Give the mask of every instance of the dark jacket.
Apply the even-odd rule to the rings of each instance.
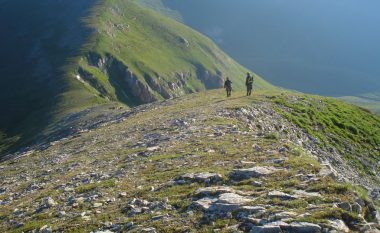
[[[246,86],[250,86],[250,88],[253,84],[253,80],[254,82],[253,77],[254,76],[248,75],[246,79]]]
[[[230,80],[226,80],[224,86],[224,88],[228,89],[232,89],[232,82]]]

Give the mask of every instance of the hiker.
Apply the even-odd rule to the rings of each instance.
[[[252,91],[253,87],[253,77],[248,71],[247,75],[246,80],[247,96],[251,96]]]
[[[228,76],[226,82],[225,80],[224,88],[226,89],[227,93],[227,97],[230,97],[231,96],[232,88],[232,83],[229,79]]]

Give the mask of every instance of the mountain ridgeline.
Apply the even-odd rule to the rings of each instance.
[[[238,64],[215,45],[212,40],[181,23],[181,16],[164,6],[160,0],[39,1],[31,4],[24,0],[0,0],[0,22],[10,22],[0,26],[10,36],[1,39],[1,65],[0,106],[2,111],[0,125],[0,232],[35,232],[39,233],[62,232],[151,232],[306,232],[310,233],[357,232],[371,233],[380,231],[380,117],[367,110],[332,98],[304,94],[277,88],[255,74],[254,94],[247,97],[244,88],[247,69]],[[222,87],[227,76],[234,82],[232,96],[228,98]]]
[[[9,36],[1,39],[1,97],[0,108],[7,114],[2,114],[0,122],[0,130],[6,139],[0,141],[0,150],[4,151],[22,143],[28,143],[40,132],[45,132],[48,127],[58,122],[68,115],[88,107],[112,101],[120,102],[129,106],[133,106],[204,90],[222,87],[224,77],[230,76],[236,89],[243,87],[245,69],[230,58],[223,52],[208,38],[173,19],[158,13],[160,2],[154,1],[149,5],[147,1],[119,0],[95,1],[51,1],[43,0],[33,4],[26,1],[17,0],[0,2],[1,22],[8,22],[0,28]],[[257,76],[257,88],[274,88]]]

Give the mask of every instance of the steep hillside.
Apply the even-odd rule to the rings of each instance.
[[[1,111],[0,118],[0,130],[16,140],[20,138],[27,139],[40,130],[50,121],[60,100],[59,96],[67,87],[67,83],[64,79],[64,73],[61,68],[66,64],[69,57],[77,55],[81,46],[85,41],[90,32],[81,22],[81,18],[88,14],[88,10],[93,4],[94,0],[72,1],[58,1],[42,0],[34,2],[23,0],[1,0],[0,5],[0,30],[2,34],[0,41],[0,107]],[[2,149],[11,145],[0,140],[0,154]]]
[[[37,135],[48,130],[69,114],[85,108],[107,102],[120,102],[128,106],[132,106],[203,90],[221,87],[223,79],[227,76],[234,80],[235,89],[241,88],[246,70],[235,62],[219,49],[210,39],[174,20],[148,8],[161,5],[151,5],[147,8],[147,1],[121,0],[53,1],[43,0],[33,4],[23,0],[14,1],[0,1],[1,22],[7,22],[0,26],[6,37],[2,37],[0,46],[1,52],[0,107],[5,114],[0,115],[0,132],[8,137],[25,145],[34,140]],[[257,88],[273,88],[257,76]],[[13,145],[0,140],[0,150]]]
[[[233,92],[233,96],[227,99],[223,90],[213,90],[128,109],[111,105],[99,106],[69,117],[65,128],[72,129],[71,133],[62,135],[55,141],[30,150],[0,164],[2,178],[0,182],[0,232],[86,232],[102,230],[108,232],[347,232],[376,232],[380,221],[377,207],[380,194],[380,169],[379,165],[380,123],[379,117],[361,109],[329,98],[284,92],[257,91],[252,97],[245,97],[244,92]]]
[[[79,65],[77,78],[91,87],[100,95],[111,100],[116,100],[131,106],[180,95],[210,89],[223,87],[223,79],[228,76],[234,81],[237,89],[242,88],[246,71],[220,50],[211,40],[189,28],[167,17],[158,14],[131,1],[111,0],[99,5],[87,21],[96,31],[85,49],[84,56],[79,58]],[[263,88],[272,87],[257,76],[257,86]]]

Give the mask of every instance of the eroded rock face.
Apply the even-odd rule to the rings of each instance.
[[[87,60],[88,65],[95,67],[105,75],[109,79],[109,83],[113,86],[116,91],[117,100],[121,101],[131,106],[149,103],[153,102],[157,100],[157,94],[166,99],[178,96],[195,91],[189,87],[188,80],[197,78],[208,89],[214,89],[223,87],[223,74],[217,70],[214,74],[202,65],[196,65],[196,70],[195,74],[189,71],[174,71],[169,75],[173,78],[167,79],[163,78],[157,73],[150,74],[146,73],[141,79],[137,77],[131,69],[122,61],[110,54],[102,55],[94,52],[90,52],[83,58]],[[88,84],[97,90],[102,97],[113,100],[111,92],[92,74],[82,67],[77,70],[76,78],[80,81]],[[185,38],[179,38],[180,42],[186,46],[190,46]]]
[[[197,76],[199,81],[200,79],[207,89],[215,89],[223,87],[223,82],[222,73],[219,71],[216,72],[216,74],[212,74],[202,65],[197,65]]]
[[[144,83],[136,77],[127,65],[110,55],[102,56],[96,53],[89,53],[86,57],[89,65],[97,68],[107,76],[111,85],[115,88],[117,97],[119,101],[126,102],[131,105],[149,103],[156,101],[157,99],[152,92],[152,90],[149,85]],[[110,98],[111,94],[91,73],[80,67],[78,70],[77,78],[81,81],[87,83],[97,90],[101,95],[101,96]]]

